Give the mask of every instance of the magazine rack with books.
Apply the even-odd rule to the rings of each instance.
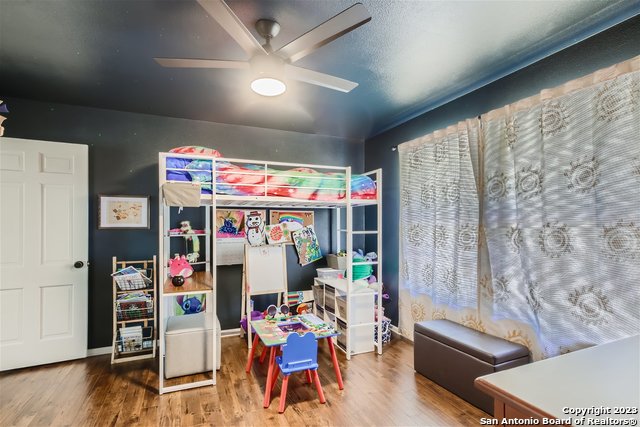
[[[112,263],[113,267],[113,343],[111,364],[156,357],[156,312],[155,308],[157,279],[156,274],[156,255],[151,260],[133,261],[123,261],[113,257]]]

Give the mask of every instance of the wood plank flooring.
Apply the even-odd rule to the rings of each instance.
[[[262,403],[267,367],[255,362],[252,374],[243,372],[247,353],[245,342],[238,337],[223,338],[222,368],[218,373],[218,385],[158,396],[157,391],[157,362],[145,361],[111,365],[109,356],[99,356],[80,360],[0,373],[0,426],[45,426],[56,425],[101,426],[195,426],[199,425],[242,426],[288,426],[321,425],[356,426],[437,426],[478,425],[480,418],[488,415],[413,371],[413,346],[398,339],[386,346],[382,357],[371,353],[354,356],[350,362],[338,351],[345,389],[340,392],[334,375],[327,346],[320,346],[319,373],[327,401],[324,405],[320,404],[314,386],[306,383],[304,373],[290,378],[286,412],[278,415],[280,380],[276,386],[270,408],[262,409]]]

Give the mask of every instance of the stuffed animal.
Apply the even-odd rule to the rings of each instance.
[[[246,217],[246,223],[245,221],[247,237],[248,241],[251,246],[258,246],[264,244],[265,235],[264,230],[264,223],[262,217],[260,213],[256,211],[251,211]]]
[[[196,297],[191,297],[185,300],[183,295],[181,295],[176,297],[176,301],[180,306],[184,312],[185,315],[198,313],[202,311],[203,305],[201,301]]]
[[[169,268],[171,277],[178,276],[182,276],[185,278],[191,277],[193,273],[193,267],[189,263],[185,256],[179,256],[177,253],[174,258],[169,260]]]
[[[199,239],[194,231],[191,226],[190,221],[181,221],[180,225],[180,229],[181,233],[185,235],[185,241],[192,241],[192,252],[187,254],[186,258],[190,262],[197,262],[199,255]]]

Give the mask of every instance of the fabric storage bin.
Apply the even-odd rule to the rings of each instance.
[[[345,271],[347,267],[347,257],[345,256],[338,256],[334,254],[328,254],[326,257],[329,268]]]
[[[312,288],[313,292],[313,298],[315,303],[321,307],[324,306],[324,286],[320,284],[314,284]]]
[[[390,342],[392,337],[390,327],[391,319],[384,317],[382,319],[382,345]],[[376,323],[374,326],[374,340],[377,344],[378,340],[378,326]]]
[[[344,349],[346,349],[347,335],[346,336],[347,332],[346,324],[342,320],[338,319],[336,323],[336,329],[339,334],[337,337],[337,344],[343,348]]]
[[[325,286],[324,289],[324,299],[325,299],[324,303],[324,307],[326,311],[333,313],[335,313],[335,290],[334,288],[329,286]]]
[[[167,321],[167,325],[165,333],[165,378],[171,378],[203,372],[211,371],[213,359],[212,354],[213,316],[212,312],[202,312],[197,314],[177,316],[170,316]],[[216,319],[217,338],[216,347],[216,369],[220,368],[221,347],[220,342],[220,322]]]
[[[333,327],[335,328],[336,326],[336,318],[334,314],[325,311],[324,316],[324,321],[329,324]]]
[[[315,312],[316,316],[320,318],[320,319],[324,319],[324,316],[325,312],[322,306],[315,304]]]

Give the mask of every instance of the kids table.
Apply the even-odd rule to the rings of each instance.
[[[271,389],[270,385],[273,379],[275,364],[276,349],[285,344],[290,333],[297,333],[298,330],[305,332],[313,332],[317,340],[326,339],[330,352],[338,384],[341,391],[344,387],[332,338],[340,334],[337,331],[329,326],[314,315],[302,315],[284,319],[268,319],[252,321],[251,324],[255,330],[255,334],[252,347],[248,356],[246,368],[246,373],[250,372],[256,347],[258,344],[258,340],[262,341],[263,345],[269,349],[269,360],[268,371],[263,404],[265,408],[269,407],[271,394]]]

